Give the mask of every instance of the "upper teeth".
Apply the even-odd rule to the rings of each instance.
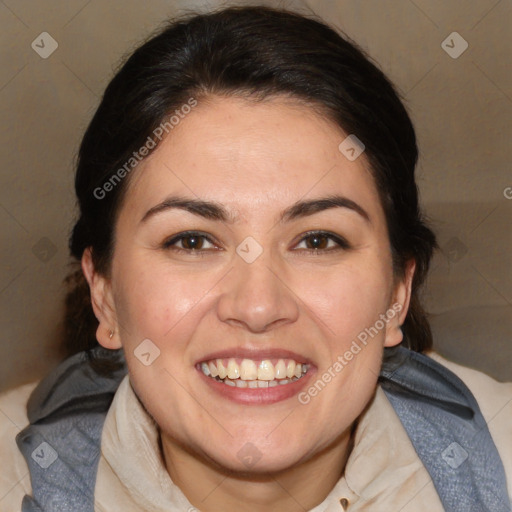
[[[201,363],[201,369],[205,375],[222,379],[237,380],[252,381],[256,380],[265,381],[272,381],[276,379],[285,379],[298,378],[307,372],[308,366],[307,364],[298,363],[293,360],[278,359],[275,363],[268,359],[259,361],[255,361],[250,359],[242,359],[239,364],[235,358],[228,359],[217,359]]]

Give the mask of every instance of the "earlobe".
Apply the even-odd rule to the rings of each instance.
[[[84,251],[81,262],[82,271],[89,285],[91,297],[91,304],[95,315],[99,323],[96,335],[97,341],[104,347],[110,349],[117,349],[122,347],[118,335],[117,322],[114,303],[111,290],[110,281],[104,276],[98,273],[95,268],[90,247]]]
[[[402,342],[403,338],[403,333],[401,328],[406,318],[409,307],[411,297],[412,283],[416,266],[414,259],[407,261],[404,277],[397,282],[389,310],[397,313],[388,321],[386,328],[386,333],[384,346],[389,347],[395,346]]]

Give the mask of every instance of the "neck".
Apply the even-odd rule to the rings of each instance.
[[[181,490],[193,506],[204,512],[216,512],[220,510],[227,512],[301,512],[312,509],[324,500],[342,475],[352,446],[351,429],[348,429],[331,445],[307,460],[294,466],[277,472],[256,474],[233,472],[219,466],[187,450],[173,439],[161,433],[161,444],[167,470],[172,480]]]

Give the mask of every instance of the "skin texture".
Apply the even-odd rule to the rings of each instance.
[[[131,175],[128,191],[118,217],[110,276],[96,274],[88,249],[81,264],[90,285],[95,313],[99,321],[98,340],[106,348],[124,348],[133,389],[159,426],[167,471],[195,507],[203,511],[293,511],[310,509],[322,501],[341,476],[351,447],[351,427],[374,396],[383,347],[399,344],[403,337],[399,327],[406,315],[414,266],[411,262],[402,280],[394,278],[385,217],[364,154],[351,163],[337,148],[347,134],[308,107],[279,97],[259,103],[246,99],[214,97],[200,103]],[[348,349],[358,334],[398,303],[402,308],[308,405],[301,405],[296,396],[270,405],[242,405],[226,399],[210,389],[194,366],[214,351],[235,348],[291,350],[313,361],[314,382]],[[147,212],[171,195],[220,203],[230,216],[226,221],[207,219],[181,209],[165,209],[141,221]],[[367,212],[369,221],[350,208],[331,208],[289,221],[279,219],[282,212],[297,202],[327,197],[336,194],[351,199]],[[174,234],[196,229],[213,239],[202,248],[187,252],[163,246]],[[346,239],[350,248],[341,248],[331,240],[325,249],[316,249],[304,237],[309,230],[326,230]],[[263,247],[263,254],[249,264],[235,252],[238,245],[250,235]],[[150,366],[144,366],[133,354],[143,339],[149,339],[162,351]],[[250,469],[236,453],[248,443],[262,458]]]

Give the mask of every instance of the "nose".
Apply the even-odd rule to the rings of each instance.
[[[286,275],[271,266],[269,259],[263,253],[255,262],[247,263],[239,257],[225,284],[225,288],[218,301],[217,309],[219,319],[233,326],[241,327],[253,333],[263,333],[277,327],[297,320],[299,313],[298,299],[287,283]]]

